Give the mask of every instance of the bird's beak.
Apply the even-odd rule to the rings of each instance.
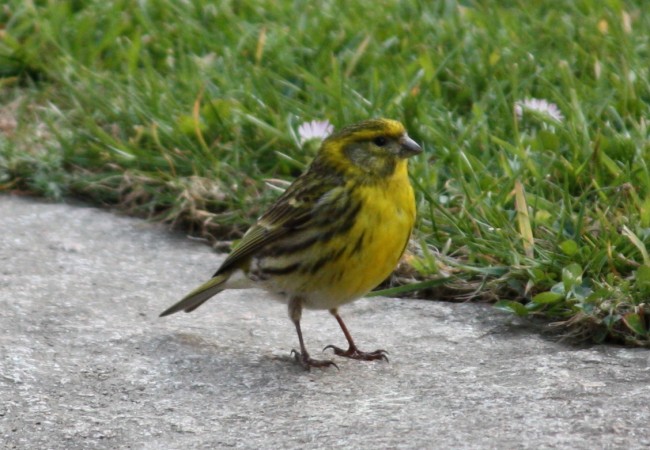
[[[399,139],[400,149],[400,156],[406,158],[418,154],[422,152],[422,148],[413,140],[409,136],[405,134]]]

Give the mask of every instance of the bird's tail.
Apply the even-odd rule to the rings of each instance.
[[[228,279],[231,273],[223,273],[212,278],[188,294],[178,302],[161,313],[160,317],[166,316],[183,310],[186,312],[191,312],[213,296],[225,289],[224,284]]]

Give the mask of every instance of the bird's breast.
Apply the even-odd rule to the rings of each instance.
[[[349,187],[351,193],[350,208],[339,217],[330,217],[329,224],[321,228],[308,228],[285,238],[267,255],[253,260],[251,273],[268,290],[289,297],[299,295],[304,299],[304,306],[314,309],[332,309],[363,296],[389,276],[397,264],[408,242],[415,218],[415,206],[413,192],[405,172],[399,177],[394,177],[377,184],[362,184]]]

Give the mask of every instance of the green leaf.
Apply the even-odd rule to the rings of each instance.
[[[521,317],[527,316],[529,312],[527,308],[522,304],[518,302],[514,301],[505,300],[501,300],[496,302],[494,306],[495,308],[506,312],[513,313]]]
[[[560,294],[563,296],[565,296],[567,291],[566,290],[564,285],[562,282],[558,282],[560,283],[557,283],[552,287],[550,291],[554,293]]]
[[[548,292],[543,292],[534,296],[531,300],[535,303],[542,304],[548,304],[555,303],[563,299],[564,295],[555,292],[547,291]]]
[[[593,292],[593,290],[589,287],[581,285],[578,285],[573,287],[572,292],[575,297],[576,298],[580,301],[583,301],[589,297]]]
[[[562,269],[562,281],[564,286],[565,292],[569,292],[573,287],[582,284],[582,268],[578,263],[573,263]]]
[[[635,273],[636,283],[637,288],[642,292],[646,292],[650,291],[650,266],[642,265],[637,269]]]
[[[577,253],[579,248],[577,243],[573,240],[564,240],[559,246],[563,253],[568,256],[572,256],[576,254]]]
[[[638,335],[646,336],[647,332],[643,318],[639,314],[635,313],[629,313],[623,316],[623,321],[628,328],[632,331]]]

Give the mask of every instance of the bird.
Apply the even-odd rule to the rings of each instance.
[[[291,355],[304,368],[338,366],[334,361],[313,359],[306,348],[300,323],[303,309],[328,310],[337,321],[348,343],[347,350],[329,344],[323,351],[330,349],[338,356],[361,360],[388,360],[386,350],[364,352],[358,348],[339,313],[339,307],[362,297],[386,279],[396,267],[408,244],[416,218],[415,196],[408,174],[408,159],[422,152],[422,147],[409,137],[402,123],[393,119],[378,118],[365,120],[345,127],[324,139],[310,165],[253,224],[211,278],[161,313],[160,318],[180,311],[191,312],[224,289],[263,288],[273,298],[287,303],[289,316],[296,329],[300,350],[292,350]]]

